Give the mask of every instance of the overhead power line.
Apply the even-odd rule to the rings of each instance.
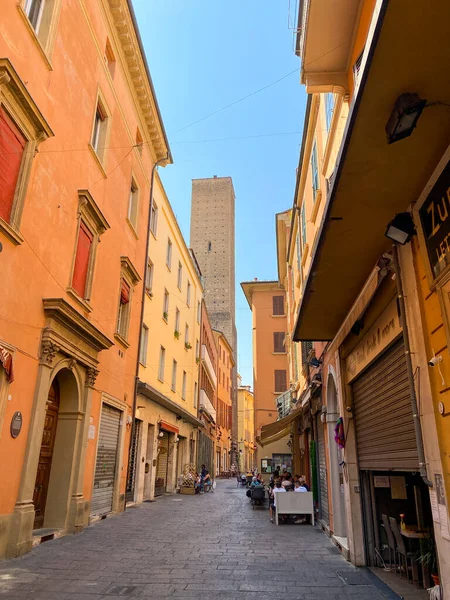
[[[174,134],[178,133],[186,129],[207,119],[212,116],[217,114],[257,94],[275,85],[288,77],[294,73],[299,72],[299,69],[297,68],[278,79],[270,83],[263,87],[258,89],[247,95],[224,106],[185,126],[172,133]]]

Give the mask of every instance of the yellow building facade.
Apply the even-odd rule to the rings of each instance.
[[[185,465],[195,463],[197,431],[203,425],[198,418],[201,309],[203,291],[199,271],[193,254],[187,247],[160,179],[156,176],[154,189],[150,229],[151,235],[146,283],[146,296],[143,326],[135,429],[136,434],[132,442],[131,452],[136,481],[134,501],[138,502],[176,490]]]
[[[240,460],[240,468],[241,472],[247,472],[251,471],[256,467],[255,456],[255,451],[256,447],[255,440],[255,414],[254,397],[250,386],[243,386],[241,378],[238,376],[238,441]]]

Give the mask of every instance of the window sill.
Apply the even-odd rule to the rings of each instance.
[[[146,294],[149,299],[152,300],[153,298],[153,292],[152,292],[148,290],[146,290]]]
[[[79,295],[74,288],[70,287],[68,287],[67,289],[66,287],[66,292],[79,304],[88,312],[92,312],[93,309],[89,302],[80,296]]]
[[[287,355],[287,352],[273,352],[272,355]]]
[[[130,347],[130,345],[128,341],[120,334],[116,332],[114,335],[114,337],[122,346],[126,348],[126,349]]]
[[[150,230],[151,234],[156,241],[157,239],[156,233],[152,230]]]
[[[158,380],[159,382],[164,383],[164,380],[162,379],[158,376]]]
[[[273,315],[275,314],[271,315],[273,319],[274,318],[285,318],[286,316],[286,314],[280,315]]]
[[[23,20],[32,37],[34,43],[38,49],[49,71],[53,71],[53,67],[51,62],[44,48],[28,18],[21,4],[18,4],[17,6],[19,13]]]
[[[301,261],[302,267],[304,267],[309,253],[309,244],[306,244],[303,249],[302,262]]]
[[[171,272],[171,267],[166,263],[167,270],[170,272]]]
[[[320,190],[317,190],[312,212],[311,217],[311,222],[315,224],[315,223],[322,198],[322,190],[318,189]]]
[[[147,365],[145,365],[147,364],[140,361],[139,362],[140,366],[143,366],[141,367],[146,368]]]
[[[135,227],[129,219],[127,217],[126,221],[130,228],[135,238],[138,240],[139,238],[138,234]]]
[[[95,149],[89,141],[88,146],[88,147],[98,166],[104,178],[107,178],[107,174],[101,161]]]
[[[13,227],[1,218],[0,219],[0,231],[4,233],[13,244],[18,245],[23,243],[24,239],[18,230]]]
[[[166,323],[164,324],[168,324],[168,319],[167,319],[163,317],[162,316],[162,320]]]

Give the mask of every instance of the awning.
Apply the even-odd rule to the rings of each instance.
[[[385,127],[398,95],[411,91],[431,102],[450,102],[450,78],[446,76],[450,68],[450,53],[442,50],[443,40],[450,39],[450,2],[427,3],[397,0],[384,3],[372,39],[368,40],[367,60],[360,85],[351,108],[336,165],[332,187],[326,198],[323,220],[311,250],[312,261],[306,280],[295,327],[294,340],[333,340],[378,259],[392,244],[385,236],[387,223],[398,213],[405,211],[420,195],[448,145],[450,137],[450,110],[437,104],[424,110],[411,137],[389,145],[386,139]]]
[[[0,363],[3,367],[6,373],[6,377],[10,384],[14,381],[13,362],[12,356],[10,352],[4,348],[0,346]]]
[[[169,410],[176,415],[181,416],[183,420],[197,427],[203,428],[204,424],[196,417],[165,396],[160,392],[148,384],[143,382],[139,381],[138,386],[138,394],[152,401]]]
[[[165,421],[161,420],[160,422],[159,420],[159,428],[163,430],[177,434],[179,433],[179,428]]]
[[[264,426],[261,429],[261,435],[257,439],[258,443],[262,446],[270,444],[281,439],[290,433],[290,427],[292,423],[302,412],[302,408],[300,407],[291,412],[288,416],[284,418]]]

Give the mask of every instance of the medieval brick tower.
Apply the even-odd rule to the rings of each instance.
[[[212,326],[224,334],[233,349],[235,362],[237,365],[237,335],[235,321],[235,195],[231,177],[216,177],[192,180],[192,194],[190,244],[197,258],[203,277],[205,300]],[[232,378],[233,392],[233,441],[237,442],[237,371],[235,367]]]

